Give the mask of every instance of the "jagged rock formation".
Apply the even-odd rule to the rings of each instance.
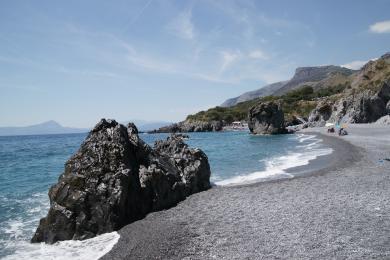
[[[324,126],[326,121],[334,123],[371,123],[386,115],[390,115],[390,58],[389,54],[385,54],[378,60],[369,62],[358,72],[351,76],[350,83],[346,89],[340,94],[327,98],[323,101],[320,101],[315,109],[310,113],[309,122],[309,126]]]
[[[96,235],[117,230],[125,225],[143,217],[150,212],[171,207],[189,195],[210,188],[210,169],[207,157],[201,150],[189,148],[179,136],[172,136],[165,140],[156,143],[155,148],[151,148],[139,138],[137,129],[134,124],[129,124],[127,128],[113,120],[102,120],[95,126],[81,146],[78,152],[69,159],[65,166],[65,170],[56,184],[50,188],[49,195],[51,206],[46,217],[42,218],[32,241],[51,243],[62,240],[76,239],[80,240],[90,238]]]
[[[390,89],[389,82],[385,82],[379,92],[375,93],[371,90],[367,90],[362,92],[345,97],[336,102],[334,106],[334,111],[331,117],[331,120],[336,122],[351,123],[369,123],[374,122],[386,114],[386,105],[390,98]]]
[[[333,104],[329,102],[325,101],[320,101],[322,102],[319,102],[316,108],[310,113],[308,121],[308,125],[312,127],[320,127],[325,126],[326,122],[328,121],[332,114],[333,107],[332,106]]]
[[[256,134],[280,134],[288,132],[285,128],[284,119],[284,115],[281,104],[280,102],[268,101],[270,102],[261,102],[257,104],[249,110],[248,117],[248,126],[251,133]]]
[[[181,133],[190,132],[208,132],[221,131],[223,128],[223,122],[219,121],[212,121],[210,122],[198,121],[187,120],[164,127],[162,127],[156,130],[149,132],[150,133],[178,133],[183,132]]]
[[[353,80],[350,88],[346,90],[340,98],[334,101],[333,100],[332,114],[328,120],[332,122],[349,123],[372,123],[389,113],[390,91],[390,79],[389,77],[390,65],[388,60],[380,59],[377,61],[372,61],[365,65]]]

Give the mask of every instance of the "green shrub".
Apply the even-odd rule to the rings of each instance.
[[[216,120],[218,121],[223,120],[228,123],[235,121],[239,121],[246,120],[249,109],[259,102],[281,100],[283,104],[283,108],[286,118],[299,115],[306,118],[315,107],[317,102],[315,101],[317,98],[326,97],[341,93],[348,85],[347,83],[338,85],[320,89],[316,91],[310,86],[304,86],[298,89],[289,92],[281,96],[268,96],[252,100],[239,103],[237,105],[230,107],[216,107],[209,109],[206,111],[201,111],[193,115],[188,115],[187,120],[198,121],[212,121]]]

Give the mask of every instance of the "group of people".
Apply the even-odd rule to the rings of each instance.
[[[347,135],[348,133],[344,127],[340,127],[339,125],[336,125],[336,128],[338,128],[338,135],[341,136]],[[334,126],[332,126],[328,128],[327,131],[329,133],[335,133],[336,131]]]

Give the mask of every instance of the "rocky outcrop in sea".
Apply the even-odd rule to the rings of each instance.
[[[168,208],[173,206],[193,193],[202,191],[210,188],[210,168],[207,156],[199,149],[190,148],[184,142],[182,136],[173,135],[162,141],[158,141],[153,148],[146,144],[139,138],[136,126],[131,123],[126,127],[113,120],[102,119],[89,134],[76,154],[71,157],[65,164],[65,170],[56,184],[51,187],[49,192],[50,208],[47,216],[41,219],[38,227],[31,241],[53,243],[57,241],[73,239],[81,240],[93,237],[100,234],[117,230],[125,225],[142,218],[149,212]]]
[[[281,103],[277,101],[269,101],[267,102],[260,102],[251,108],[248,113],[248,126],[251,133],[256,134],[279,134],[288,133],[285,127],[284,116]]]
[[[188,120],[177,123],[157,129],[158,130],[151,131],[148,133],[176,133],[197,132],[211,132],[222,131],[224,125],[222,121],[209,121],[211,122],[197,121]]]

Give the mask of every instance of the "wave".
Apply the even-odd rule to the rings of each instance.
[[[63,260],[91,260],[98,259],[110,251],[114,245],[118,242],[120,236],[116,231],[111,233],[106,233],[93,238],[81,241],[75,240],[64,241],[58,242],[52,245],[48,245],[43,243],[37,244],[32,244],[26,241],[20,242],[16,246],[21,250],[17,250],[14,254],[6,256],[3,260],[16,260],[31,259],[50,260],[54,259]]]
[[[9,260],[22,259],[97,259],[109,252],[118,241],[120,236],[117,232],[108,233],[83,241],[62,241],[52,245],[42,244],[32,244],[29,242],[39,222],[39,219],[45,215],[49,208],[49,201],[46,192],[32,194],[27,198],[15,196],[0,196],[0,207],[7,218],[7,220],[0,222],[0,258]],[[214,176],[216,185],[231,185],[261,181],[277,178],[294,178],[293,174],[287,172],[287,169],[308,164],[310,160],[312,160],[322,155],[330,154],[333,150],[325,147],[321,144],[322,140],[317,138],[313,135],[307,135],[300,134],[287,137],[292,138],[297,140],[289,152],[281,156],[276,156],[258,162],[265,166],[263,171],[258,171],[225,179],[221,176]]]
[[[72,240],[68,241],[63,241],[50,245],[42,243],[38,244],[31,244],[29,241],[34,233],[40,218],[47,213],[49,206],[49,202],[46,193],[37,193],[32,195],[27,199],[23,199],[0,197],[0,205],[9,204],[16,205],[9,210],[15,210],[16,207],[23,209],[23,215],[21,212],[8,220],[0,223],[0,258],[9,260],[40,259],[44,260],[49,259],[67,259],[72,260],[81,259],[92,260],[97,259],[109,252],[119,239],[119,234],[115,232],[103,234],[93,238],[81,241]]]
[[[289,152],[288,154],[283,156],[273,157],[263,161],[265,164],[265,169],[262,171],[258,171],[251,173],[237,176],[224,180],[215,182],[215,184],[223,186],[228,185],[233,185],[250,183],[267,180],[274,179],[292,178],[295,176],[285,170],[300,166],[308,165],[310,161],[315,159],[320,156],[327,155],[333,152],[332,148],[321,146],[322,140],[313,135],[298,134],[296,137],[300,144],[305,143],[304,145],[300,145],[295,148],[301,152]]]

